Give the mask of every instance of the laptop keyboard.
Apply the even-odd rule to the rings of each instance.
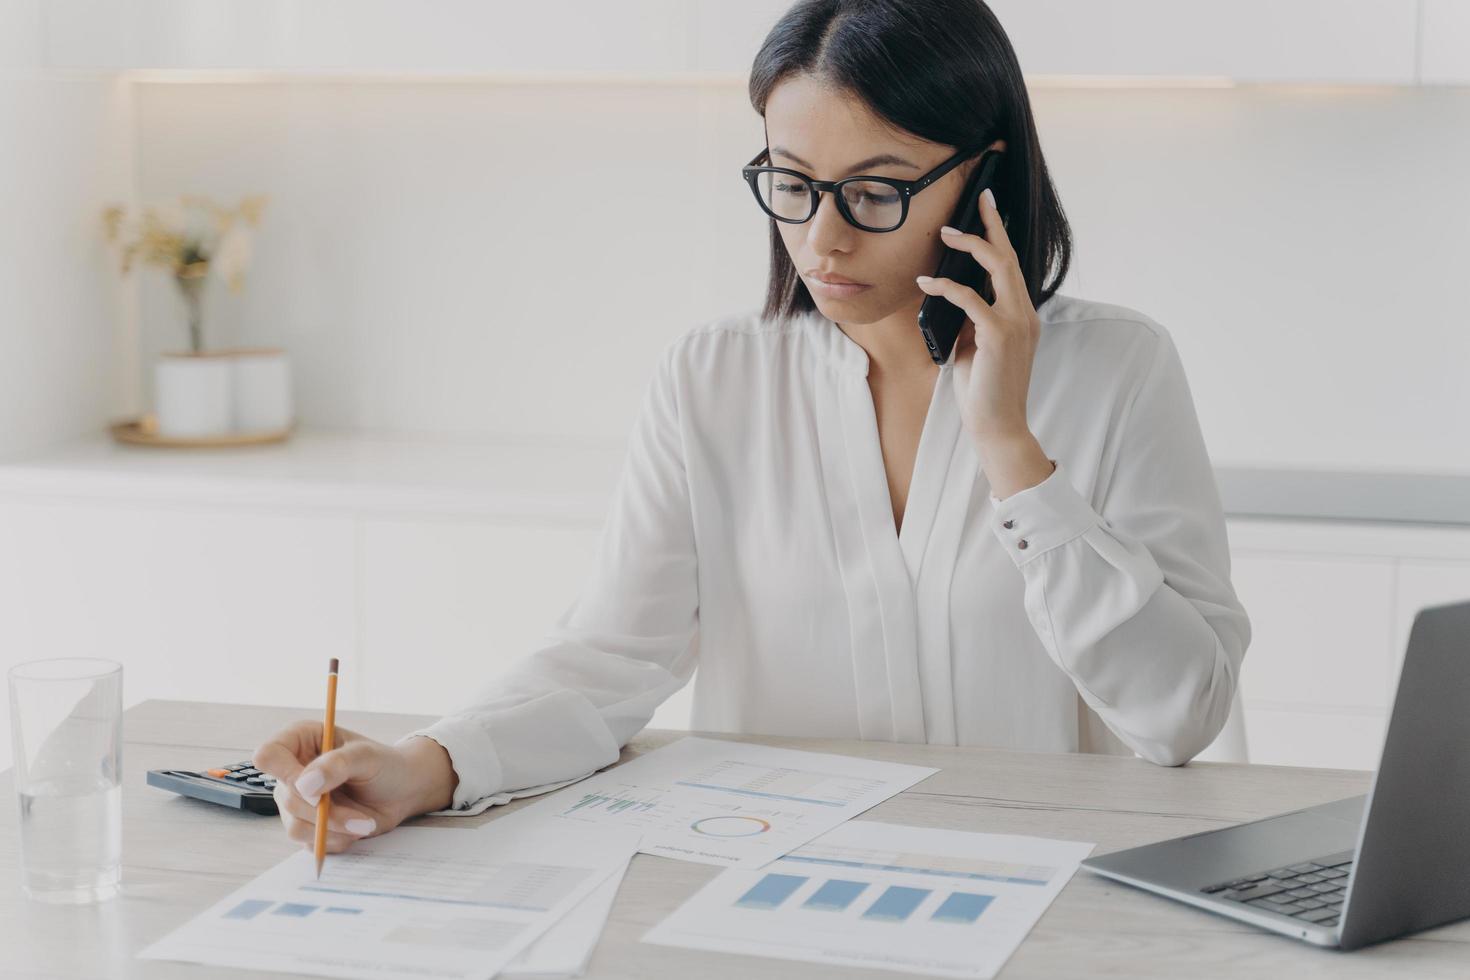
[[[1200,889],[1206,894],[1325,926],[1338,925],[1346,884],[1353,867],[1354,857],[1352,851],[1338,854],[1242,877]]]

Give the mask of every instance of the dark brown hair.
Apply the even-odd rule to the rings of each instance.
[[[1007,221],[1007,233],[1017,253],[1033,306],[1038,307],[1058,289],[1071,263],[1071,231],[1044,162],[1024,80],[1012,46],[992,11],[980,0],[798,0],[771,29],[754,60],[749,81],[750,103],[763,118],[768,98],[779,80],[801,72],[856,95],[886,122],[929,141],[957,148],[1007,141],[994,187]],[[780,319],[816,310],[816,305],[792,263],[774,219],[770,219],[770,272],[763,316]]]

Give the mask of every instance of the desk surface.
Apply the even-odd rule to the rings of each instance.
[[[219,975],[209,967],[135,960],[135,952],[293,852],[277,821],[177,797],[145,785],[147,768],[202,767],[247,758],[259,740],[310,710],[151,701],[128,710],[124,722],[123,896],[101,905],[69,909],[28,902],[19,888],[16,807],[0,801],[0,934],[5,940],[0,974],[15,978],[196,977]],[[859,818],[938,827],[1094,841],[1097,854],[1366,792],[1371,776],[1364,772],[1203,763],[1168,770],[1137,759],[840,740],[719,736],[940,768],[940,772]],[[1421,978],[1470,976],[1470,920],[1348,954],[1317,949],[1079,871],[1001,973],[1006,978],[1106,975],[1141,977],[1255,977],[1267,968],[1288,977],[1380,977],[1392,972]],[[720,869],[639,854],[635,856],[588,972],[595,978],[812,978],[909,975],[650,946],[638,939]],[[416,716],[341,712],[339,724],[375,737],[393,739],[428,720]],[[520,801],[476,817],[423,818],[419,823],[468,830],[524,804]],[[647,730],[624,751],[624,761],[682,734]],[[12,776],[0,773],[0,799],[13,798]],[[241,971],[239,976],[281,976]]]

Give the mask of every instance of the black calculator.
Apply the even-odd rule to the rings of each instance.
[[[247,761],[196,772],[183,770],[149,770],[146,775],[147,784],[179,794],[241,810],[274,816],[278,810],[273,794],[276,783],[275,778],[259,770]]]

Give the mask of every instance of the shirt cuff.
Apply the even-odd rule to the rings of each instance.
[[[478,801],[495,793],[503,783],[501,762],[490,738],[482,726],[460,716],[448,716],[425,728],[412,732],[400,739],[400,743],[416,736],[423,736],[433,739],[446,750],[458,779],[450,807],[456,811],[469,809]]]
[[[1054,459],[1055,469],[1044,481],[1002,499],[989,495],[993,509],[992,528],[1018,568],[1037,557],[1079,536],[1103,521],[1091,505],[1072,485],[1059,462]]]

